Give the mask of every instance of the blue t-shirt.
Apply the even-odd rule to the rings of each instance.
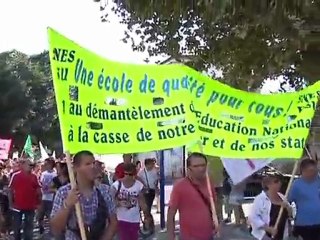
[[[297,212],[295,220],[295,225],[300,226],[305,226],[316,225],[320,224],[320,179],[318,176],[314,181],[310,182],[306,181],[301,178],[295,180],[293,184],[288,198],[289,202],[294,202],[297,208]]]

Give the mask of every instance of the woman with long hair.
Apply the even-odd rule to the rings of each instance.
[[[52,182],[52,187],[54,190],[58,190],[60,187],[65,185],[69,183],[69,177],[68,173],[67,164],[63,162],[57,162],[56,164],[57,176],[53,178]]]

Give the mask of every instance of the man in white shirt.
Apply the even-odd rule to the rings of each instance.
[[[44,217],[50,218],[54,197],[54,191],[52,187],[53,183],[53,177],[54,179],[57,175],[56,171],[54,170],[55,164],[54,160],[52,159],[46,159],[44,163],[44,167],[45,171],[42,172],[40,179],[42,193],[42,197],[41,208],[39,209],[38,216],[39,228],[40,234],[44,234],[44,228],[43,223]]]
[[[153,202],[155,198],[156,192],[158,192],[158,185],[159,177],[158,172],[155,166],[156,162],[155,159],[151,158],[146,158],[144,164],[145,162],[145,166],[144,169],[139,172],[138,175],[138,180],[140,180],[144,185],[144,195],[147,207],[148,207],[149,213],[151,213]]]

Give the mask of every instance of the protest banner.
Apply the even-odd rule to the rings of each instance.
[[[299,158],[304,147],[317,103],[320,82],[299,92],[269,95],[244,92],[227,86],[183,65],[140,65],[119,63],[107,60],[89,51],[49,28],[50,57],[57,105],[64,148],[72,153],[85,149],[92,150],[97,154],[143,152],[173,148],[185,145],[195,145],[191,149],[198,150],[198,139],[202,140],[203,152],[208,155],[230,158],[280,158],[284,157]]]
[[[1,160],[6,159],[8,159],[8,155],[10,150],[12,139],[0,139],[0,158]]]
[[[284,157],[299,158],[307,141],[309,130],[316,107],[320,88],[320,82],[317,83],[301,91],[292,93],[265,95],[255,93],[242,91],[232,88],[217,81],[213,81],[208,77],[202,75],[194,70],[190,69],[192,75],[197,79],[201,78],[204,83],[204,90],[201,98],[194,98],[193,103],[193,110],[198,118],[198,125],[201,131],[203,150],[206,154],[210,155],[221,156],[227,158],[280,158]]]
[[[183,67],[177,69],[176,66],[132,65],[127,65],[106,60],[83,48],[49,28],[50,55],[56,99],[64,148],[72,153],[85,149],[93,151],[98,154],[115,153],[146,152],[154,150],[182,146],[194,139],[198,138],[197,130],[194,124],[194,117],[192,112],[188,110],[191,102],[191,94],[181,90],[182,86],[175,86],[172,81],[176,79],[182,80],[187,77]]]

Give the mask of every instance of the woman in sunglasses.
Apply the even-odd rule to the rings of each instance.
[[[251,225],[252,229],[252,234],[256,239],[261,240],[267,240],[271,239],[276,240],[281,240],[288,235],[289,224],[288,217],[291,216],[291,208],[290,204],[286,201],[284,196],[280,192],[281,186],[281,182],[279,176],[272,175],[264,177],[262,181],[262,186],[263,190],[255,199],[251,211],[249,215],[249,221]],[[284,209],[279,224],[275,228],[275,226],[280,210],[282,206]]]
[[[126,163],[123,165],[124,173],[124,177],[114,182],[112,186],[112,190],[117,206],[118,231],[119,239],[122,240],[138,240],[139,235],[140,217],[140,207],[143,211],[147,222],[151,217],[144,199],[143,192],[142,192],[144,185],[140,181],[136,180],[136,168],[135,164],[131,163]]]

